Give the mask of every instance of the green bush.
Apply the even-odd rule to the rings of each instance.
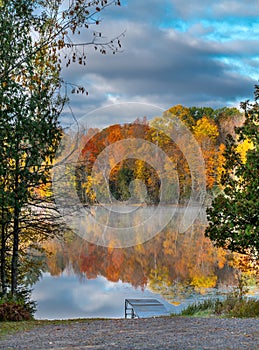
[[[259,317],[259,300],[251,299],[248,299],[244,300],[239,300],[234,306],[234,307],[230,313],[231,316],[236,317]]]
[[[231,294],[229,295],[227,295],[226,299],[222,300],[217,299],[215,302],[214,309],[214,314],[219,315],[229,315],[233,309],[238,300],[240,300],[239,298],[234,296]]]
[[[216,299],[208,299],[203,301],[203,302],[191,304],[187,308],[182,311],[181,315],[186,316],[198,316],[202,315],[205,316],[213,315],[229,317],[259,317],[259,300],[253,299],[236,297],[231,294],[226,297],[227,298],[222,300]]]
[[[213,312],[213,311],[215,307],[215,301],[212,299],[207,299],[205,300],[197,303],[191,304],[185,309],[181,312],[181,315],[186,316],[191,316],[199,314],[206,312],[206,313]]]

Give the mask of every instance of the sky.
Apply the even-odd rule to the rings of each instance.
[[[127,102],[134,102],[154,105],[165,110],[176,104],[181,104],[188,107],[193,106],[209,106],[213,108],[229,107],[233,106],[238,107],[240,102],[249,99],[253,99],[254,84],[258,83],[259,71],[259,5],[257,0],[191,0],[184,2],[177,0],[121,0],[121,6],[110,6],[100,13],[101,25],[95,28],[102,32],[103,37],[111,38],[125,31],[125,37],[121,39],[122,47],[122,52],[115,55],[111,53],[103,56],[88,46],[87,51],[88,62],[86,66],[73,65],[63,71],[64,80],[85,86],[89,93],[89,96],[71,95],[71,104],[74,114],[77,119],[94,110],[104,106]],[[69,113],[65,113],[63,117],[63,124],[69,124],[71,117]],[[111,117],[110,124],[117,121]]]

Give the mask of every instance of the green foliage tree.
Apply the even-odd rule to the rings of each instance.
[[[189,110],[192,116],[196,121],[200,119],[205,116],[210,118],[213,119],[214,119],[215,114],[215,110],[213,108],[209,107],[198,107],[192,106],[194,107],[190,107]]]
[[[226,160],[221,178],[221,183],[223,187],[222,193],[215,198],[207,212],[209,224],[205,234],[218,246],[226,248],[232,251],[249,254],[258,258],[259,246],[259,141],[259,107],[258,103],[259,91],[259,86],[255,87],[255,102],[251,103],[247,101],[241,104],[245,114],[245,123],[240,127],[236,128],[236,139],[229,135],[224,155]],[[240,153],[239,149],[241,144],[248,141],[252,147],[247,149],[245,160]]]
[[[1,49],[1,61],[4,67],[0,80],[0,102],[1,106],[0,115],[0,129],[1,133],[0,148],[1,159],[0,174],[0,205],[2,217],[1,225],[2,229],[1,262],[2,292],[6,293],[7,288],[6,257],[8,252],[11,256],[11,278],[10,285],[12,294],[16,293],[18,287],[19,263],[19,254],[21,238],[21,234],[30,232],[29,228],[25,228],[25,221],[30,217],[31,205],[35,205],[34,198],[34,189],[48,181],[49,169],[61,136],[61,130],[57,119],[62,109],[63,102],[59,95],[56,96],[55,92],[59,84],[59,80],[55,73],[56,62],[46,54],[46,49],[35,50],[35,45],[31,33],[31,23],[33,19],[33,5],[28,2],[23,2],[19,5],[15,2],[2,2],[0,22],[2,35],[0,41]],[[23,53],[25,57],[21,65],[15,65]],[[31,239],[32,235],[28,235],[27,240]]]
[[[51,232],[55,232],[56,226],[52,224],[55,218],[46,199],[39,195],[40,189],[50,181],[50,172],[54,158],[62,133],[59,123],[59,116],[67,100],[66,85],[63,94],[62,89],[63,83],[61,72],[61,59],[65,58],[67,66],[71,63],[76,62],[81,65],[86,64],[86,54],[84,50],[87,45],[92,45],[104,55],[109,48],[114,53],[119,49],[120,43],[119,37],[108,41],[102,38],[102,34],[94,32],[92,37],[87,42],[74,44],[71,38],[75,35],[79,35],[80,31],[87,30],[100,23],[99,13],[111,4],[120,5],[120,1],[110,1],[106,0],[98,1],[70,1],[65,4],[60,0],[47,1],[43,0],[0,0],[0,7],[0,116],[0,257],[1,261],[0,280],[1,294],[5,295],[10,287],[12,295],[17,294],[19,285],[25,275],[22,270],[25,265],[21,266],[26,254],[26,246],[35,246],[37,242]],[[85,93],[85,88],[77,87],[74,92]]]

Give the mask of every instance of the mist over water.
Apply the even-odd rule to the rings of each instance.
[[[194,224],[184,233],[180,233],[177,229],[179,221],[186,212],[185,207],[179,207],[171,221],[161,232],[145,243],[126,248],[114,248],[111,241],[110,247],[99,246],[88,242],[77,235],[67,234],[64,242],[52,241],[47,242],[45,248],[51,253],[47,260],[48,270],[34,287],[32,298],[37,301],[38,309],[35,318],[46,318],[50,319],[88,317],[124,317],[124,300],[128,298],[154,298],[163,302],[168,312],[178,313],[190,303],[214,295],[219,291],[226,290],[236,283],[234,270],[231,266],[228,254],[221,249],[216,249],[204,235],[206,224],[205,212],[201,211]],[[155,209],[150,207],[142,207],[138,215],[144,214],[139,219],[147,218]],[[128,218],[127,211],[124,209],[125,215],[119,215],[120,225],[126,225]],[[167,216],[171,206],[163,206],[162,211]],[[115,215],[112,220],[117,220]]]

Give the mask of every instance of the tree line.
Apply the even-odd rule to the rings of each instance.
[[[172,107],[161,116],[149,121],[144,117],[130,124],[121,125],[117,124],[101,130],[96,130],[89,129],[82,139],[83,146],[76,169],[76,179],[78,194],[83,203],[93,204],[98,202],[93,186],[102,193],[102,186],[109,184],[111,193],[117,200],[126,201],[133,197],[143,203],[150,204],[159,203],[160,183],[159,175],[166,177],[166,195],[163,199],[164,204],[172,204],[172,200],[177,196],[177,190],[179,191],[180,203],[184,204],[188,199],[192,188],[192,181],[189,164],[183,155],[182,151],[170,137],[164,132],[174,128],[173,122],[177,117],[191,131],[200,146],[205,164],[206,187],[208,196],[212,197],[220,188],[220,177],[225,159],[223,155],[225,148],[227,134],[235,135],[234,128],[242,124],[245,116],[236,108],[224,108],[218,109],[195,107],[188,108],[181,105],[177,105]],[[165,160],[159,159],[159,171],[143,160],[131,158],[116,163],[116,154],[110,154],[100,171],[104,171],[105,166],[112,170],[104,183],[102,177],[97,174],[92,175],[93,167],[100,153],[107,147],[118,141],[132,138],[140,138],[153,144],[164,151],[171,161],[170,165]],[[138,150],[138,154],[147,154],[149,150],[143,142],[142,149]],[[126,144],[118,144],[118,152],[123,153],[123,147],[130,147]],[[240,144],[240,153],[244,152],[245,144]],[[191,155],[192,144],[190,144],[187,150]],[[179,180],[179,190],[175,177],[176,173]],[[143,189],[142,183],[146,189],[146,193]],[[109,197],[103,199],[109,201]],[[169,165],[172,168],[170,172]]]

